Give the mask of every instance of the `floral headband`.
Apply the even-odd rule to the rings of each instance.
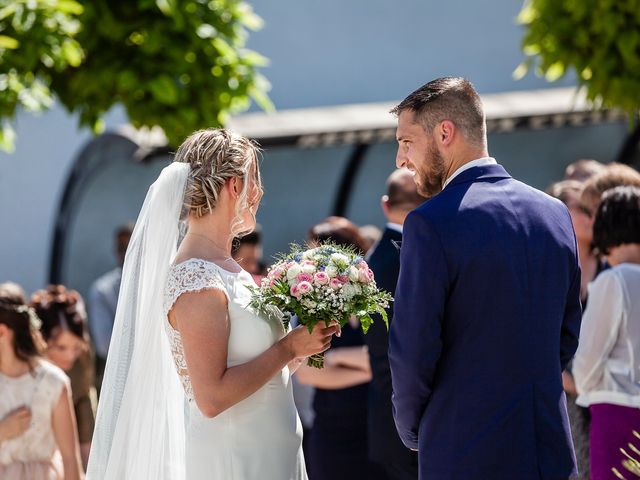
[[[16,312],[22,314],[27,314],[29,318],[30,327],[36,330],[40,330],[42,323],[41,319],[37,315],[34,309],[29,306],[24,305],[16,307]]]

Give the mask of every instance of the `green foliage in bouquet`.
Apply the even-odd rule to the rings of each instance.
[[[245,48],[248,31],[260,28],[261,20],[243,0],[0,0],[0,147],[10,151],[15,135],[10,125],[19,107],[33,112],[50,107],[56,97],[68,111],[79,113],[80,124],[99,132],[103,127],[102,116],[116,104],[123,105],[134,127],[161,126],[172,145],[178,145],[188,133],[200,128],[224,125],[229,115],[247,109],[252,99],[265,109],[273,108],[266,94],[269,84],[256,70],[266,64],[266,58]]]
[[[352,317],[357,317],[365,334],[373,322],[372,314],[379,314],[388,327],[388,320],[386,310],[393,299],[389,293],[381,290],[377,286],[372,272],[364,260],[354,249],[336,245],[332,243],[325,243],[315,248],[304,248],[298,245],[292,245],[289,253],[279,256],[277,261],[270,269],[261,286],[253,289],[251,306],[265,316],[279,318],[287,330],[292,315],[296,315],[300,324],[304,325],[311,331],[320,322],[324,322],[327,326],[335,319],[344,327]],[[323,364],[323,355],[310,357],[308,365],[321,368]]]
[[[559,79],[572,69],[576,72],[579,85],[586,89],[588,99],[598,107],[611,108],[616,107],[635,115],[640,109],[640,0],[527,0],[518,17],[518,22],[526,27],[522,43],[523,51],[529,58],[516,69],[513,76],[522,77],[531,66],[535,66],[536,72],[551,81]]]

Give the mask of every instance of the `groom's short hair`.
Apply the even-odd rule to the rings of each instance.
[[[431,81],[416,90],[409,95],[390,112],[397,116],[402,112],[408,110],[414,113],[416,122],[421,123],[426,132],[432,132],[436,125],[442,121],[449,120],[460,130],[468,142],[476,146],[486,146],[486,126],[484,110],[481,99],[471,82],[464,78],[458,77],[442,77]]]

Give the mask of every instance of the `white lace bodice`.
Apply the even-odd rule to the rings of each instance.
[[[243,271],[236,273],[225,270],[214,263],[199,259],[191,259],[171,266],[169,272],[164,297],[165,329],[169,338],[172,354],[188,400],[193,401],[193,391],[187,367],[180,333],[172,327],[168,321],[168,314],[180,295],[189,292],[198,292],[209,289],[216,289],[224,292],[228,300],[231,333],[229,341],[228,362],[230,366],[246,362],[264,351],[282,336],[283,332],[281,327],[259,317],[247,307],[250,300],[250,291],[245,287],[255,284],[249,274]],[[251,331],[244,331],[247,327]]]

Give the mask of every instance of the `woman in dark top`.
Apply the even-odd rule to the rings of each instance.
[[[341,336],[333,336],[331,348],[325,353],[325,369],[316,369],[303,364],[296,373],[299,382],[316,387],[313,403],[315,418],[305,454],[309,457],[309,480],[352,480],[356,478],[382,479],[374,464],[368,461],[367,442],[367,407],[368,385],[371,379],[371,373],[367,349],[364,343],[363,333],[358,321],[354,320],[342,328]],[[364,243],[356,226],[345,218],[331,217],[310,229],[309,238],[311,244],[329,240],[340,245],[351,246],[363,251]]]

